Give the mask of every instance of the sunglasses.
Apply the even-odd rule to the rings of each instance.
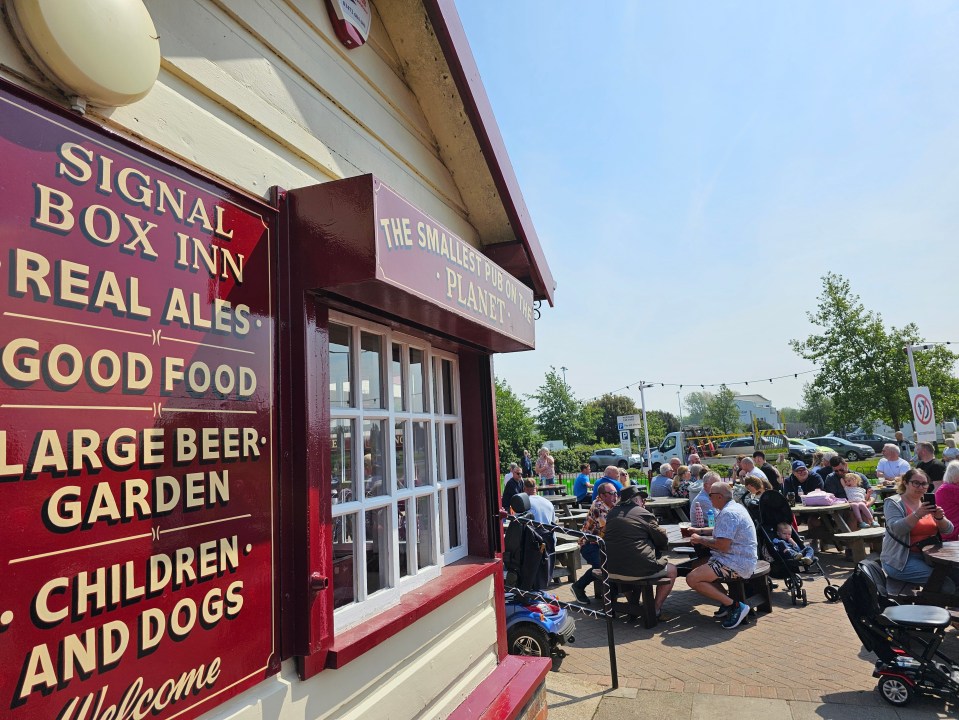
[[[919,480],[919,481],[915,480],[911,480],[910,479],[909,484],[915,487],[926,487],[930,484],[928,482]]]

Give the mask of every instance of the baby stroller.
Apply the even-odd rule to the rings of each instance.
[[[803,586],[802,571],[821,574],[826,581],[825,596],[831,603],[839,599],[838,587],[834,586],[817,558],[806,568],[796,558],[787,558],[775,547],[773,540],[777,535],[777,524],[786,522],[792,528],[791,537],[802,548],[804,544],[803,538],[796,532],[793,522],[793,514],[786,499],[781,493],[774,491],[766,491],[759,496],[757,530],[760,557],[767,560],[771,565],[770,575],[775,578],[782,579],[791,596],[793,606],[800,602],[805,607],[808,603],[807,593]]]
[[[945,632],[951,621],[951,614],[943,608],[913,604],[900,605],[888,596],[885,583],[886,578],[879,562],[865,559],[859,563],[853,573],[839,591],[847,616],[866,650],[878,656],[872,676],[879,679],[878,688],[885,701],[897,706],[907,705],[917,692],[959,697],[959,664],[939,651]]]

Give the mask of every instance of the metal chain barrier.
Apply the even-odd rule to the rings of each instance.
[[[597,542],[600,554],[600,580],[602,587],[602,610],[596,610],[574,603],[568,603],[558,599],[554,599],[561,607],[583,616],[606,621],[612,689],[618,689],[618,672],[615,649],[612,599],[607,566],[607,556],[604,538],[597,535],[550,524],[537,523],[529,514],[510,516],[510,522],[518,522],[535,531],[552,533],[559,532],[572,537],[585,538],[587,542]],[[533,596],[543,600],[547,600],[541,591],[528,591],[506,586],[506,590],[510,590]],[[591,568],[585,572],[593,573]]]

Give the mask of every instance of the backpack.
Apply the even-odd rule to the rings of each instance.
[[[545,588],[542,581],[546,574],[547,564],[546,543],[542,535],[524,523],[513,521],[506,530],[503,558],[504,568],[506,572],[505,585],[523,590],[532,590]]]

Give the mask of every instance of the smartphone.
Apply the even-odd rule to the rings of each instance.
[[[923,504],[927,504],[932,506],[936,506],[936,498],[934,492],[928,492],[923,494]]]

